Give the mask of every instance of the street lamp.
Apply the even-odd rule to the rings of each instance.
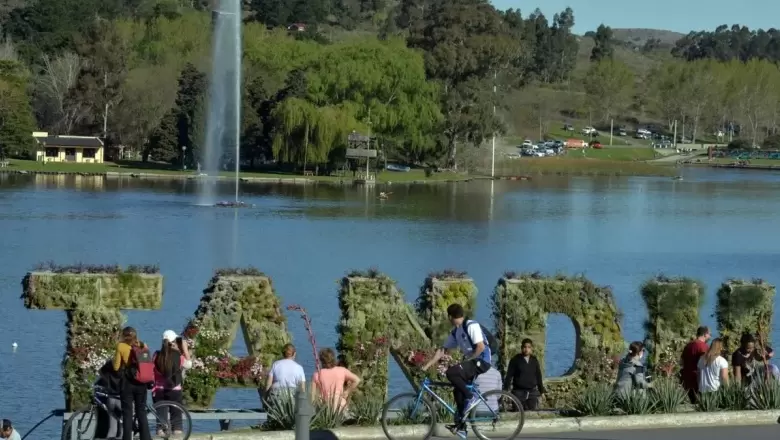
[[[182,171],[186,170],[185,169],[186,153],[187,146],[186,148],[186,146],[182,146]]]

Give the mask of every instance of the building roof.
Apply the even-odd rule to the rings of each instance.
[[[90,147],[97,148],[103,146],[103,142],[98,137],[90,136],[48,136],[46,137],[36,137],[38,143],[45,146],[60,147]]]

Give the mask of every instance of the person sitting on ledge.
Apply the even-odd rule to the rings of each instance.
[[[543,383],[543,378],[540,364],[537,358],[533,354],[533,340],[525,338],[521,344],[521,352],[513,357],[509,363],[506,376],[504,380],[504,386],[516,396],[523,406],[524,410],[529,410],[534,411],[538,409],[539,398],[546,393]]]
[[[20,440],[21,438],[19,433],[14,429],[11,421],[7,419],[2,419],[2,429],[0,437],[4,439],[13,440]]]
[[[643,359],[645,351],[643,342],[635,341],[630,344],[627,356],[620,362],[615,389],[615,394],[627,394],[634,390],[643,390],[649,387],[646,380]]]
[[[765,346],[766,362],[767,360],[769,370],[773,378],[780,381],[780,368],[776,365],[771,363],[771,358],[772,360],[774,352],[772,348],[773,347]]]

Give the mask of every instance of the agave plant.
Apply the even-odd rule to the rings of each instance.
[[[618,408],[627,414],[632,415],[644,415],[652,413],[654,410],[654,401],[652,395],[644,390],[632,390],[629,392],[616,393],[616,403]]]
[[[696,406],[697,411],[704,412],[714,412],[719,410],[721,397],[719,392],[706,392],[698,394],[698,400]]]
[[[580,414],[587,416],[601,416],[610,415],[614,409],[615,399],[612,387],[608,384],[602,383],[597,383],[589,386],[575,398],[572,408]]]
[[[650,391],[654,407],[657,412],[669,414],[677,412],[679,407],[686,402],[687,394],[678,381],[670,377],[664,377],[655,380]]]
[[[718,391],[720,397],[719,408],[724,410],[737,411],[748,409],[749,398],[749,394],[745,387],[741,383],[729,382],[728,384],[722,385]]]
[[[293,392],[278,392],[264,402],[267,414],[267,420],[264,426],[270,430],[290,430],[294,428],[295,424],[296,400]]]
[[[355,424],[365,426],[375,425],[377,422],[382,411],[384,404],[383,400],[376,396],[363,396],[363,398],[352,400],[348,410],[350,417]]]
[[[346,418],[346,413],[345,408],[341,403],[341,397],[334,394],[326,399],[318,399],[315,403],[315,413],[311,422],[311,428],[323,430],[333,429],[341,426]]]
[[[759,410],[771,410],[780,409],[780,383],[772,376],[768,378],[762,375],[756,378],[750,389],[749,408]]]

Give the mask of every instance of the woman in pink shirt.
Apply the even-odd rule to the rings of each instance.
[[[329,403],[337,403],[342,410],[346,407],[348,397],[357,387],[360,382],[360,378],[356,375],[346,368],[337,365],[337,361],[335,353],[332,349],[327,348],[320,351],[319,356],[321,367],[320,372],[315,372],[312,382],[316,391],[313,395],[317,395],[324,401]]]

